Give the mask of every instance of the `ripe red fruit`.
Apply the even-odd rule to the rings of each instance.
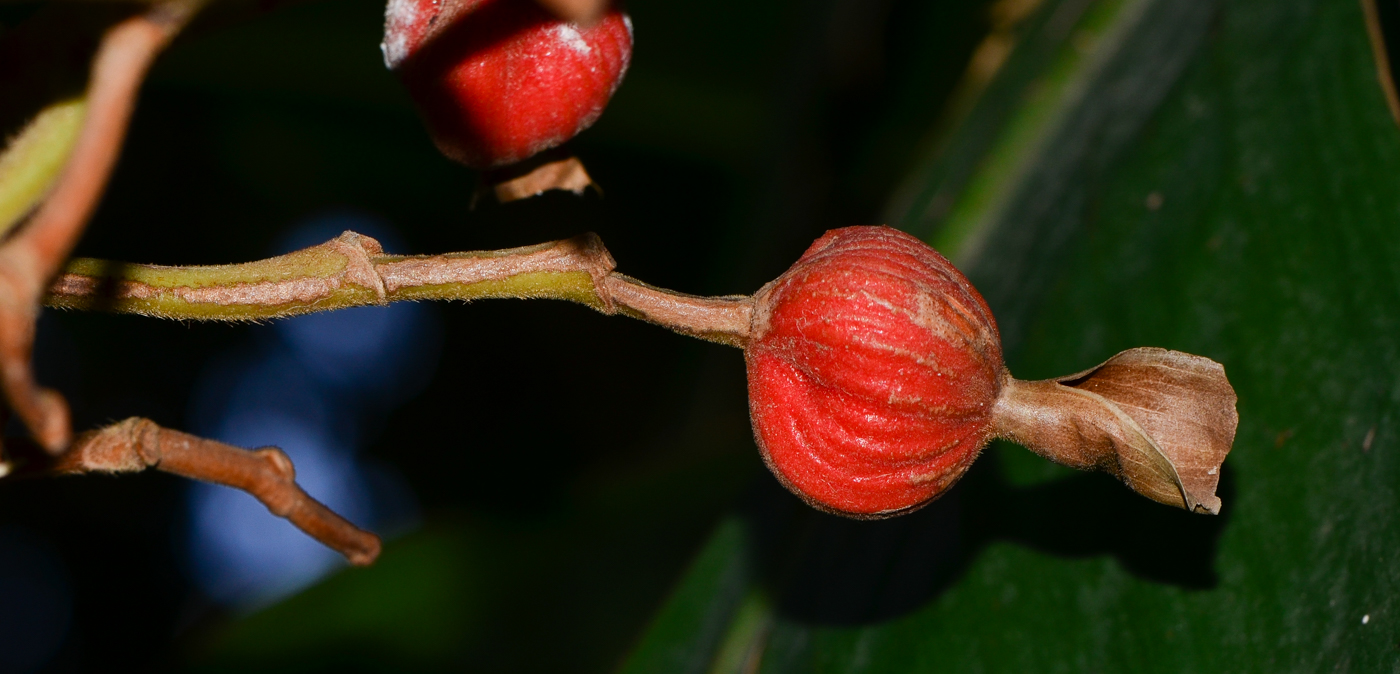
[[[762,457],[784,485],[819,509],[855,517],[880,518],[907,512],[934,499],[961,477],[993,434],[992,411],[1005,377],[998,331],[988,306],[967,280],[945,258],[914,237],[887,227],[851,227],[832,231],[816,241],[790,270],[755,294],[755,312],[746,356],[751,416]]]
[[[484,169],[515,163],[566,141],[596,121],[624,76],[632,51],[631,19],[614,8],[588,28],[558,20],[530,0],[390,0],[387,7],[383,49],[386,65],[397,72],[415,100],[439,149],[446,155],[469,166]]]

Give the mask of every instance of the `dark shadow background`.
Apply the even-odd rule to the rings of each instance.
[[[785,615],[818,624],[858,624],[900,615],[930,600],[990,540],[1011,540],[1062,556],[1113,555],[1135,575],[1194,589],[1215,583],[1210,563],[1223,518],[1194,518],[1148,503],[1102,476],[1081,476],[1028,489],[1003,484],[994,450],[951,495],[912,516],[878,523],[844,521],[803,508],[762,471],[748,428],[742,357],[738,352],[564,303],[510,301],[436,307],[444,346],[432,378],[414,398],[385,412],[364,444],[367,457],[391,467],[411,490],[422,525],[402,538],[405,549],[436,537],[462,541],[468,552],[441,562],[466,587],[440,590],[472,611],[423,618],[446,631],[415,652],[318,639],[316,625],[289,619],[280,629],[288,645],[230,655],[222,636],[237,612],[202,595],[189,580],[187,485],[172,477],[77,478],[0,484],[0,543],[25,552],[0,559],[0,576],[20,579],[27,602],[53,610],[0,618],[0,633],[53,645],[25,671],[238,669],[240,663],[291,671],[605,671],[617,666],[720,515],[740,504],[757,524],[765,572]],[[375,0],[303,2],[263,14],[251,3],[230,5],[203,19],[164,56],[145,89],[121,163],[78,255],[167,264],[219,263],[264,258],[288,227],[326,213],[355,212],[389,224],[401,236],[404,254],[519,246],[596,230],[625,273],[663,287],[699,294],[749,293],[780,273],[825,229],[876,222],[896,183],[935,140],[940,116],[989,22],[987,0],[631,1],[637,36],[632,68],[605,116],[574,144],[606,196],[551,194],[522,203],[470,209],[474,174],[438,157],[402,89],[379,61],[382,3]],[[271,326],[179,324],[139,318],[46,312],[36,359],[42,380],[67,394],[79,429],[139,414],[178,428],[189,427],[191,389],[216,356],[269,338]],[[0,31],[31,15],[34,5],[5,6]]]
[[[1208,518],[1164,507],[1141,497],[1105,475],[1082,473],[1029,487],[1008,485],[1000,467],[1002,453],[1026,451],[1009,443],[995,442],[960,482],[938,500],[910,515],[873,522],[854,521],[813,511],[774,483],[759,483],[745,502],[757,569],[785,617],[811,625],[850,626],[886,621],[916,610],[953,584],[984,546],[997,542],[1012,542],[1044,553],[1071,558],[1110,556],[1128,572],[1146,580],[1193,590],[1213,589],[1218,581],[1214,566],[1218,539],[1229,520],[1230,511]],[[1224,499],[1234,495],[1234,472],[1228,464],[1223,470],[1218,494]]]

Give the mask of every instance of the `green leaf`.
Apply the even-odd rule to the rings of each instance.
[[[623,670],[628,674],[641,674],[649,672],[679,674],[690,673],[701,674],[711,670],[712,662],[722,666],[735,659],[742,660],[747,648],[762,633],[762,599],[745,600],[744,594],[754,579],[746,553],[746,526],[735,518],[721,523],[704,549],[699,552],[682,584],[675,592]],[[728,651],[729,657],[714,655]]]
[[[1389,671],[1400,666],[1400,189],[1400,132],[1386,109],[1359,3],[1313,0],[1102,0],[1063,24],[1080,3],[1051,3],[965,122],[896,198],[893,220],[947,248],[986,296],[1001,324],[1012,372],[1028,380],[1075,372],[1130,346],[1158,346],[1201,354],[1222,362],[1239,395],[1240,430],[1222,478],[1223,513],[1217,517],[1192,515],[1147,502],[1104,476],[1071,473],[1009,445],[993,446],[960,486],[922,512],[891,522],[847,522],[794,509],[778,496],[745,516],[762,531],[730,554],[756,565],[750,591],[772,595],[772,626],[761,642],[763,672],[1058,671]],[[705,607],[694,600],[713,559],[695,568],[644,642],[699,643],[673,631],[678,611],[698,616],[733,604],[731,588]],[[731,621],[750,620],[736,606]]]
[[[216,647],[226,658],[220,665],[232,669],[274,667],[281,671],[304,671],[331,666],[401,666],[420,670],[450,657],[461,632],[483,628],[480,614],[484,591],[474,573],[482,564],[481,555],[472,553],[471,540],[459,531],[440,527],[397,542],[372,569],[341,574],[287,601],[266,609],[257,619],[238,622],[218,637]]]

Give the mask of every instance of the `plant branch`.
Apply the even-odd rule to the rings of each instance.
[[[49,452],[60,452],[70,439],[68,408],[59,393],[37,387],[30,365],[35,322],[43,289],[76,242],[101,195],[117,157],[133,109],[138,88],[156,55],[202,5],[204,0],[173,0],[152,6],[136,16],[117,22],[104,33],[93,61],[82,124],[66,162],[49,195],[30,219],[0,247],[0,368],[6,400],[38,440]]]
[[[28,462],[17,462],[18,475],[66,475],[96,473],[110,474],[140,472],[152,468],[184,477],[232,487],[246,492],[258,499],[275,515],[285,518],[308,535],[344,555],[352,565],[361,566],[371,564],[380,552],[381,544],[378,537],[360,529],[305,493],[295,482],[295,469],[289,458],[280,449],[268,447],[250,451],[159,426],[150,420],[134,417],[107,427],[80,435],[64,453],[56,457],[39,456]],[[0,464],[0,477],[9,472],[10,464]]]
[[[267,260],[232,265],[171,267],[75,258],[51,287],[45,303],[53,307],[138,314],[185,320],[255,320],[404,300],[470,300],[493,298],[559,299],[585,304],[606,314],[621,313],[699,338],[741,347],[747,343],[753,303],[748,296],[698,297],[657,288],[614,272],[615,262],[596,235],[586,234],[566,240],[521,248],[424,256],[386,255],[376,240],[348,231],[330,242]]]

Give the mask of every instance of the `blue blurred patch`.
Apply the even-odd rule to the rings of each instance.
[[[285,521],[271,516],[261,502],[238,490],[201,483],[191,491],[191,560],[202,591],[220,603],[248,606],[257,605],[284,596],[310,584],[340,564],[340,557]],[[247,447],[275,444],[283,449],[296,464],[298,482],[308,493],[352,521],[365,525],[374,520],[371,500],[349,448],[307,421],[273,411],[246,409],[228,416],[225,432],[213,434],[226,442]]]
[[[402,530],[413,515],[411,490],[386,467],[361,461],[355,454],[393,409],[423,388],[434,369],[441,346],[441,327],[432,306],[403,303],[385,307],[367,307],[302,316],[254,327],[252,343],[237,352],[222,355],[206,367],[191,403],[190,416],[194,432],[242,447],[279,446],[295,463],[298,481],[307,492],[357,524],[379,530]],[[195,582],[211,599],[234,607],[251,608],[295,592],[343,564],[339,556],[272,515],[252,497],[229,488],[200,484],[190,490],[190,526],[188,557]],[[288,233],[274,252],[288,252],[329,240],[348,229],[379,239],[389,251],[398,248],[397,237],[384,224],[355,213],[335,213],[312,219]]]

